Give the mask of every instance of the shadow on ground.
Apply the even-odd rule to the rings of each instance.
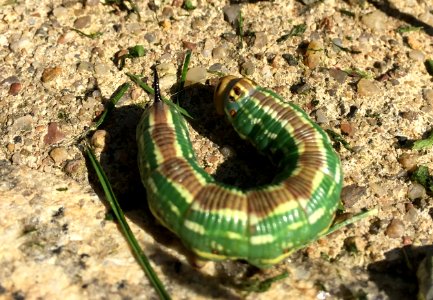
[[[137,164],[136,127],[144,110],[136,104],[113,109],[107,120],[100,129],[106,130],[109,137],[101,154],[100,159],[102,167],[106,173],[121,207],[128,219],[140,226],[144,230],[155,238],[156,242],[184,255],[192,262],[191,254],[176,236],[158,223],[151,213],[147,205],[146,192],[141,182]],[[186,109],[194,119],[187,120],[199,135],[215,143],[219,148],[229,147],[234,150],[235,155],[228,157],[217,169],[214,176],[218,181],[246,188],[268,183],[272,180],[272,176],[275,172],[275,168],[247,142],[241,139],[223,117],[216,115],[212,99],[213,87],[205,85],[196,85],[186,89],[180,100],[180,105]],[[169,254],[158,248],[158,255],[150,259],[156,264],[160,263],[166,275],[176,282],[187,287],[204,296],[211,297],[218,295],[228,299],[236,299],[238,296],[230,292],[227,287],[234,287],[233,277],[220,270],[217,276],[211,278],[189,265],[184,264]],[[97,178],[89,163],[88,168],[91,173],[89,177],[93,187],[100,195],[101,199],[105,198]],[[252,265],[247,268],[241,268],[246,277],[250,276]],[[239,277],[240,270],[232,273]],[[204,289],[203,282],[210,286]],[[234,261],[232,269],[237,267]],[[111,210],[107,205],[107,211]]]
[[[395,7],[390,1],[386,0],[370,0],[366,1],[390,17],[407,23],[411,26],[418,27],[422,27],[423,29],[428,35],[433,36],[433,27],[430,25],[420,20],[414,16],[408,13],[402,12]]]
[[[428,255],[433,255],[433,246],[424,246],[420,247],[406,246],[405,247],[393,249],[385,253],[385,259],[368,265],[369,279],[377,285],[379,289],[385,292],[389,297],[389,299],[416,299],[418,288],[418,283],[416,273],[422,259]]]

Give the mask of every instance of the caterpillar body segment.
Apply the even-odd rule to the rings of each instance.
[[[221,79],[215,91],[214,99],[218,113],[225,113],[230,122],[241,137],[249,140],[258,150],[272,159],[278,167],[278,173],[271,184],[245,190],[217,182],[198,165],[191,144],[185,119],[175,108],[156,100],[144,113],[137,128],[138,162],[142,181],[146,188],[150,209],[157,219],[180,238],[186,246],[204,260],[243,259],[261,268],[269,267],[287,257],[291,252],[309,243],[329,228],[338,205],[342,184],[342,175],[340,161],[324,131],[307,116],[305,112],[293,104],[287,103],[278,95],[271,91],[260,87],[248,79],[226,76]]]

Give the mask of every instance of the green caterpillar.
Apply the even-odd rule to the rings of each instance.
[[[278,172],[271,184],[245,190],[217,182],[198,165],[190,140],[185,118],[173,107],[161,101],[157,75],[155,71],[155,101],[144,113],[137,128],[138,161],[142,182],[146,188],[149,207],[156,218],[166,227],[180,237],[186,247],[190,249],[201,259],[208,260],[242,259],[260,268],[268,267],[279,262],[295,250],[310,243],[329,229],[339,202],[342,185],[342,172],[339,157],[335,152],[326,133],[297,106],[286,102],[276,93],[258,86],[249,79],[230,76],[223,77],[216,88],[214,96],[217,112],[226,114],[227,118],[241,137],[248,140],[262,153],[270,157],[277,164]]]

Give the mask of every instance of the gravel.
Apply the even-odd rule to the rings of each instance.
[[[370,1],[312,1],[308,5],[295,1],[194,1],[195,9],[188,11],[182,8],[183,1],[137,1],[141,18],[119,5],[103,5],[101,1],[41,0],[36,5],[34,1],[14,1],[0,10],[0,170],[0,293],[7,298],[21,297],[46,299],[66,297],[85,299],[121,298],[148,299],[157,297],[137,265],[115,223],[105,219],[106,209],[96,181],[79,144],[80,138],[102,113],[114,91],[124,82],[130,82],[125,73],[137,74],[150,85],[153,65],[167,64],[167,73],[161,76],[162,93],[168,96],[177,91],[178,71],[187,49],[193,49],[187,83],[202,83],[188,88],[178,97],[179,104],[192,114],[189,130],[199,164],[217,178],[253,187],[271,182],[276,170],[247,143],[241,140],[223,118],[217,116],[213,108],[212,89],[217,76],[206,70],[239,76],[245,74],[260,85],[278,92],[288,102],[296,104],[323,127],[341,135],[354,152],[332,142],[342,161],[344,180],[342,198],[345,213],[353,215],[364,209],[377,209],[378,213],[319,240],[292,255],[286,262],[255,275],[261,280],[283,273],[296,274],[276,282],[264,293],[245,293],[234,287],[238,278],[245,284],[252,269],[239,262],[210,263],[198,270],[188,264],[181,241],[159,226],[148,211],[136,164],[135,126],[151,98],[134,83],[100,130],[107,132],[94,143],[99,147],[96,152],[141,244],[170,292],[178,298],[191,299],[274,299],[281,298],[318,299],[416,299],[417,284],[412,281],[419,260],[410,260],[414,268],[408,271],[402,253],[418,253],[433,244],[432,195],[410,179],[416,166],[427,166],[433,174],[433,153],[430,148],[420,151],[410,149],[410,143],[431,130],[433,106],[432,75],[426,71],[425,60],[433,58],[432,35],[433,17],[429,1],[393,1],[390,10]],[[127,60],[123,70],[119,70],[112,62],[115,53],[142,44],[147,51],[145,56]],[[278,39],[292,30],[298,24],[305,24],[305,32],[277,43]],[[242,10],[244,41],[240,49],[238,17]],[[91,39],[71,29],[79,29],[87,34],[102,32],[101,36]],[[418,21],[424,22],[424,30],[414,31]],[[65,210],[63,217],[52,217],[61,207]],[[37,274],[37,281],[28,280],[28,274]],[[268,181],[260,179],[270,167]],[[23,234],[30,223],[36,230]],[[412,30],[396,30],[403,26]],[[410,252],[402,248],[411,245]],[[405,137],[405,143],[396,137]]]

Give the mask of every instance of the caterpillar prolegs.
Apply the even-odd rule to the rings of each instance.
[[[291,253],[314,240],[328,229],[332,222],[338,205],[342,184],[342,173],[339,157],[335,152],[326,133],[297,106],[286,102],[274,92],[263,88],[248,79],[228,76],[222,78],[216,88],[214,96],[217,111],[225,114],[239,135],[248,140],[262,153],[270,157],[277,164],[278,172],[271,184],[244,190],[218,182],[201,168],[195,158],[185,119],[175,108],[161,101],[157,76],[155,72],[155,101],[144,113],[137,128],[138,162],[142,181],[146,189],[149,206],[155,217],[166,227],[173,232],[200,258],[207,260],[242,259],[260,268],[268,267],[279,262]]]

